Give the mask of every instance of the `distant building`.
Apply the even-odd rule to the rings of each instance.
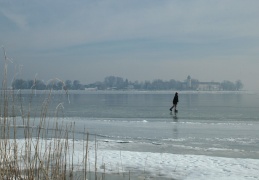
[[[200,82],[196,80],[195,83],[192,83],[192,80],[190,75],[189,74],[186,80],[183,84],[183,86],[185,89],[189,89],[203,91],[218,91],[222,89],[221,87],[221,83],[217,82]]]
[[[221,90],[221,84],[218,82],[199,82],[199,84],[197,90],[204,91],[217,91]]]
[[[191,89],[192,87],[192,82],[191,84],[192,79],[191,81],[191,77],[192,76],[188,75],[186,83],[187,88]]]
[[[132,85],[128,85],[126,89],[131,90],[135,89],[134,88],[134,86]]]
[[[99,89],[96,87],[92,88],[85,88],[85,91],[97,91]]]

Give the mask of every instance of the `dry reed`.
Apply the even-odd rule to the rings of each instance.
[[[75,123],[65,124],[63,122],[59,122],[58,116],[59,112],[62,108],[62,104],[58,104],[56,108],[56,118],[55,122],[51,123],[47,120],[49,105],[51,102],[52,90],[47,91],[45,100],[43,102],[40,110],[39,121],[37,124],[32,114],[35,113],[31,111],[34,91],[33,86],[31,89],[31,96],[28,105],[24,106],[21,93],[17,96],[13,89],[8,89],[7,76],[7,68],[8,60],[5,49],[3,47],[4,55],[4,67],[3,76],[0,99],[0,175],[0,179],[28,179],[26,180],[41,179],[55,180],[64,179],[75,179],[74,173],[79,169],[74,166],[74,143],[75,139],[74,135],[75,131]],[[83,169],[84,176],[81,178],[77,177],[77,179],[87,179],[88,147],[89,134],[84,130],[83,137],[85,145],[83,152],[81,172]],[[18,130],[22,127],[23,133]],[[72,148],[70,140],[71,141],[70,137],[72,137]],[[20,124],[18,128],[17,121]],[[68,93],[66,90],[66,94],[68,97]],[[28,106],[28,110],[24,108]]]
[[[11,62],[7,57],[5,49],[3,47],[4,55],[4,67],[2,85],[0,92],[0,175],[0,179],[7,180],[32,180],[36,179],[57,180],[90,179],[101,180],[105,180],[105,164],[102,165],[104,170],[100,175],[97,171],[97,154],[98,144],[95,136],[95,154],[94,171],[91,171],[89,157],[89,134],[84,127],[82,135],[83,145],[81,161],[74,165],[75,157],[75,123],[65,124],[59,121],[59,115],[63,109],[63,104],[59,103],[54,114],[55,121],[50,122],[48,119],[49,109],[52,99],[52,90],[46,90],[45,94],[45,98],[39,108],[39,116],[34,113],[35,108],[33,102],[33,98],[36,93],[35,86],[36,80],[35,78],[27,104],[24,103],[21,90],[18,90],[8,89],[7,76],[7,66],[8,62]],[[63,87],[67,99],[70,104],[68,91]],[[61,81],[64,86],[64,82],[56,78],[55,81]],[[37,116],[39,120],[35,121]],[[94,177],[90,176],[94,173]],[[130,171],[129,173],[129,180],[130,178]]]

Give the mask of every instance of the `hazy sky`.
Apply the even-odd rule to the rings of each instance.
[[[193,78],[202,81],[218,81],[229,80],[233,82],[240,79],[245,84],[245,89],[254,90],[259,90],[259,0],[253,0],[74,0],[0,0],[0,45],[5,47],[8,57],[13,59],[13,64],[9,64],[8,68],[23,67],[19,77],[26,79],[33,79],[36,74],[38,79],[48,80],[54,78],[78,80],[82,83],[89,83],[102,80],[107,76],[112,75],[127,78],[131,81],[140,80],[138,81],[159,79],[168,80],[173,79],[183,81],[189,74]],[[1,49],[1,59],[3,59],[3,54]]]

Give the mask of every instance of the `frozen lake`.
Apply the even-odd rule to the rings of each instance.
[[[165,177],[172,178],[174,173],[176,179],[204,179],[208,179],[229,177],[233,179],[237,177],[244,180],[250,172],[251,176],[250,179],[255,179],[259,178],[258,164],[259,162],[259,138],[258,134],[259,124],[259,94],[248,92],[237,93],[221,92],[179,92],[179,100],[178,113],[174,114],[169,112],[174,92],[118,92],[114,91],[108,92],[79,92],[71,92],[68,97],[64,92],[56,93],[52,96],[47,118],[51,122],[57,121],[57,114],[59,122],[68,123],[75,122],[75,138],[81,142],[83,135],[79,132],[83,132],[85,128],[90,134],[90,141],[94,141],[95,137],[100,145],[100,154],[106,155],[103,158],[108,158],[113,157],[114,162],[119,161],[114,157],[116,153],[125,154],[124,160],[128,162],[124,165],[130,164],[128,168],[140,168],[138,164],[142,164],[147,156],[150,161],[150,167],[149,171],[153,171],[159,167],[163,173]],[[45,93],[36,92],[30,100],[31,95],[23,94],[19,97],[25,105],[31,102],[31,109],[32,127],[36,128],[39,121],[41,106],[46,97]],[[17,113],[17,122],[20,126],[18,133],[22,139],[22,120]],[[139,157],[139,162],[135,159],[132,164],[128,160],[135,156]],[[163,163],[159,165],[158,161],[165,162],[163,158],[167,159],[169,164]],[[48,131],[51,139],[51,127]],[[194,175],[186,176],[185,173],[190,173]],[[24,114],[26,114],[26,105],[24,107]],[[202,171],[208,172],[207,177]],[[210,170],[204,170],[211,166]],[[175,173],[171,172],[175,169]]]

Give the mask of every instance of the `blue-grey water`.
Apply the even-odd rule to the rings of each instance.
[[[35,127],[44,113],[52,121],[57,121],[67,123],[75,122],[75,132],[82,132],[86,129],[91,135],[92,140],[96,137],[99,140],[107,143],[114,142],[120,142],[118,146],[121,150],[139,151],[164,152],[186,154],[198,154],[229,157],[252,158],[259,158],[259,94],[251,92],[179,92],[178,114],[170,113],[170,109],[175,91],[160,92],[120,91],[97,91],[93,92],[81,91],[71,91],[67,94],[63,92],[53,92],[49,99],[48,92],[41,92],[37,91],[33,93],[16,93],[16,102],[21,102],[16,104],[16,116],[30,116],[35,122]],[[75,138],[81,139],[80,133],[76,133]],[[23,110],[19,109],[22,104]],[[47,103],[46,110],[44,108]]]

